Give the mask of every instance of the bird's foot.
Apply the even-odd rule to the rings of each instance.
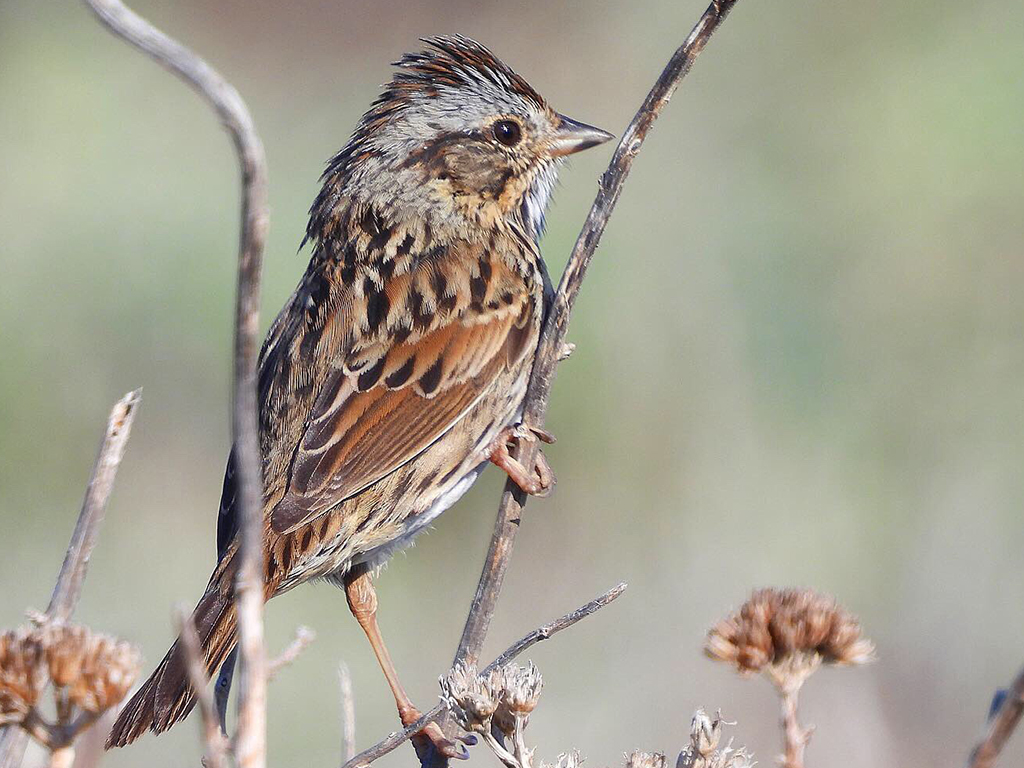
[[[446,738],[440,726],[435,722],[431,722],[410,739],[422,764],[424,758],[433,753],[448,759],[457,759],[464,760],[470,758],[466,745],[471,746],[477,744],[477,738],[471,734],[467,734],[454,740]],[[406,725],[410,724],[419,718],[418,712],[416,717],[409,721]]]
[[[540,428],[528,427],[522,423],[502,430],[493,442],[489,456],[490,461],[507,473],[510,479],[525,493],[532,496],[544,497],[549,495],[555,484],[555,476],[541,449],[536,451],[532,472],[510,454],[509,447],[525,441],[538,441],[550,444],[555,442],[554,435]]]

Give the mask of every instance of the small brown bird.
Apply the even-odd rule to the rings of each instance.
[[[403,724],[414,722],[420,715],[402,688],[377,627],[371,573],[467,491],[489,461],[499,465],[526,493],[544,494],[554,481],[544,460],[527,469],[510,456],[507,446],[516,439],[547,436],[518,424],[533,357],[552,288],[537,246],[561,158],[611,139],[611,134],[560,115],[522,78],[481,45],[460,35],[428,39],[429,51],[404,55],[393,78],[362,119],[346,147],[330,160],[305,233],[314,251],[300,284],[271,327],[260,356],[258,379],[259,434],[264,490],[265,597],[269,599],[311,579],[325,578],[345,587],[350,608],[367,635],[395,697]],[[210,672],[220,668],[236,645],[235,578],[238,565],[238,518],[233,462],[229,457],[218,523],[219,561],[192,617]],[[106,746],[125,746],[147,730],[163,732],[188,714],[195,701],[179,641],[119,715]],[[422,734],[447,756],[459,753],[435,725]]]

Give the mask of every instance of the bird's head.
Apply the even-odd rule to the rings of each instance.
[[[356,197],[387,207],[406,208],[418,214],[468,219],[474,224],[487,224],[489,218],[500,217],[519,221],[535,239],[543,230],[544,214],[556,180],[557,165],[566,156],[609,140],[612,134],[558,114],[525,80],[480,44],[459,35],[426,39],[429,50],[404,55],[396,64],[399,69],[362,119],[348,145],[331,162],[324,179],[339,195]]]

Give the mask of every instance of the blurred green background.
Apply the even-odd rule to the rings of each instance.
[[[595,766],[615,764],[632,748],[678,750],[695,707],[720,708],[766,767],[778,751],[775,696],[764,681],[743,681],[699,653],[706,628],[759,585],[803,585],[830,591],[861,617],[880,658],[870,669],[821,672],[804,689],[803,717],[817,726],[808,759],[819,768],[959,765],[980,728],[991,697],[1021,666],[1024,625],[1024,392],[1024,4],[998,2],[748,3],[739,5],[667,109],[639,158],[584,288],[570,335],[579,350],[560,370],[548,425],[561,439],[548,453],[560,479],[554,498],[530,503],[486,653],[624,579],[631,587],[615,606],[529,653],[546,675],[546,693],[529,729],[545,759],[578,746]],[[0,519],[0,626],[16,625],[27,606],[44,607],[73,523],[109,405],[127,389],[144,386],[144,397],[77,618],[140,643],[150,669],[171,641],[171,606],[196,600],[213,565],[215,518],[228,439],[230,336],[238,197],[235,158],[215,119],[183,85],[103,31],[80,4],[0,1]],[[273,215],[265,269],[265,326],[297,283],[308,254],[295,254],[324,160],[341,146],[397,57],[425,35],[459,30],[488,44],[567,114],[620,133],[661,68],[703,9],[702,1],[582,2],[269,2],[144,0],[137,9],[209,58],[246,96],[268,149]],[[302,588],[270,604],[269,646],[282,648],[299,622],[316,628],[318,641],[272,685],[269,738],[272,765],[330,766],[339,762],[337,662],[347,660],[354,674],[359,749],[397,728],[391,697],[339,590],[323,585]],[[490,469],[475,489],[380,577],[381,621],[409,690],[424,708],[436,701],[436,677],[450,662],[490,532],[502,477]],[[561,269],[611,151],[607,147],[581,155],[564,173],[543,245],[554,273]],[[197,724],[193,721],[108,758],[109,767],[197,765]],[[1018,736],[1004,764],[1024,761],[1024,736]],[[411,765],[405,747],[379,765]]]

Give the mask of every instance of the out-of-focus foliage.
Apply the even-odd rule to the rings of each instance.
[[[699,653],[706,626],[760,585],[805,585],[833,593],[862,619],[880,660],[857,674],[823,674],[801,702],[804,718],[818,726],[808,757],[821,768],[900,768],[955,763],[973,739],[993,693],[1020,665],[1024,483],[1024,141],[1024,5],[990,0],[820,3],[747,1],[737,7],[659,122],[634,169],[583,292],[570,336],[579,349],[558,375],[549,425],[561,440],[548,452],[561,481],[552,499],[531,503],[492,634],[490,650],[625,578],[631,589],[616,605],[531,653],[546,671],[545,715],[531,729],[541,754],[576,744],[599,766],[634,748],[677,745],[696,706],[723,710],[743,724],[744,743],[768,764],[776,747],[773,693],[744,683]],[[236,162],[213,117],[181,84],[103,31],[79,3],[0,2],[0,561],[0,626],[15,626],[27,605],[44,606],[70,532],[108,407],[124,391],[142,385],[144,397],[77,618],[131,639],[154,665],[171,639],[171,606],[199,596],[213,562],[215,516],[228,437],[229,339],[237,213]],[[323,161],[341,146],[394,59],[423,35],[460,30],[489,44],[565,113],[618,132],[703,8],[698,2],[325,2],[145,1],[137,9],[209,57],[246,95],[268,147],[273,215],[265,276],[265,325],[295,285],[307,256],[295,253]],[[298,622],[313,625],[321,639],[272,684],[269,740],[273,765],[331,765],[341,750],[335,663],[343,656],[353,667],[360,748],[398,726],[390,696],[340,591],[312,585],[272,602],[268,616],[271,647],[283,647]],[[414,699],[429,707],[453,651],[489,534],[501,478],[492,472],[379,580],[382,626]],[[556,273],[563,263],[610,150],[581,155],[564,174],[543,246]],[[109,757],[107,766],[179,766],[198,757],[197,725],[190,723]],[[407,747],[380,765],[409,765]],[[1005,762],[1024,760],[1020,739]]]

